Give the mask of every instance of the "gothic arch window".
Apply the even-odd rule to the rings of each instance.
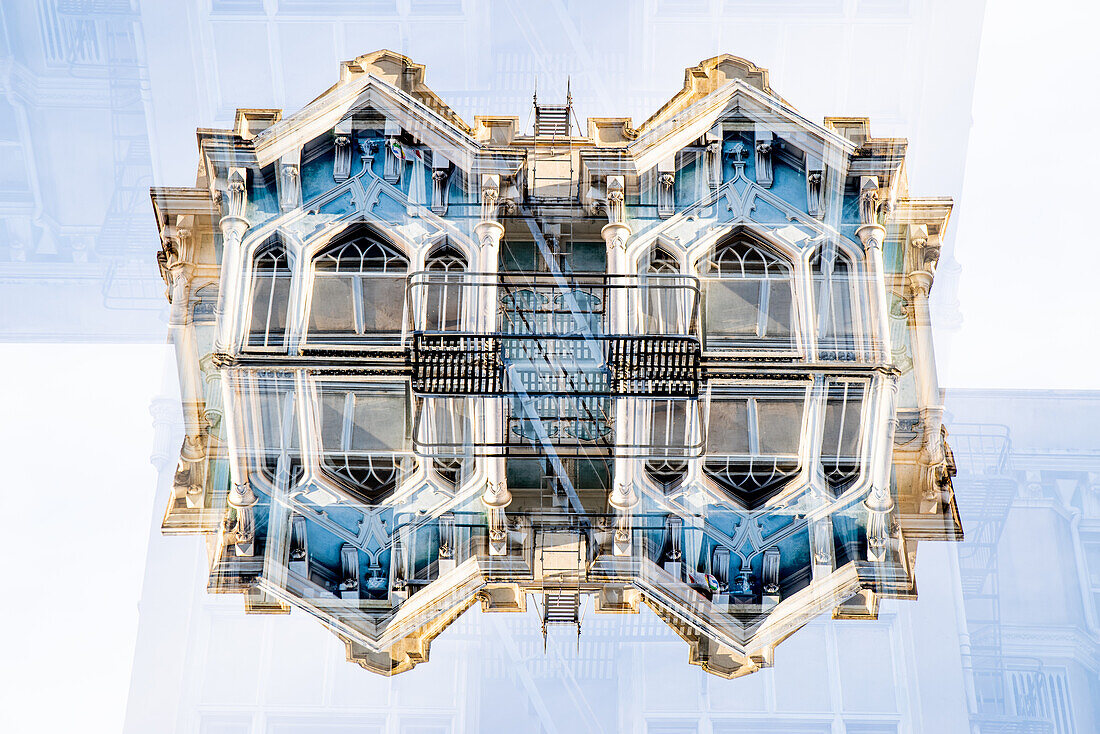
[[[688,401],[671,399],[654,399],[649,401],[651,405],[649,413],[649,434],[650,450],[655,458],[648,459],[645,463],[645,469],[650,478],[667,493],[681,485],[686,476],[688,466],[685,460],[678,458],[691,443],[691,421]]]
[[[310,341],[353,342],[399,333],[402,328],[405,297],[405,281],[409,265],[408,259],[397,248],[366,232],[357,232],[339,240],[321,252],[313,261],[314,276],[308,323]]]
[[[791,264],[763,245],[742,236],[735,236],[720,242],[713,251],[699,261],[698,270],[703,282],[706,311],[706,335],[708,348],[744,349],[763,348],[792,348],[795,326],[794,290]]]
[[[444,245],[432,251],[426,259],[426,268],[429,273],[427,287],[425,291],[425,331],[460,330],[464,290],[462,284],[463,274],[468,268],[467,260],[459,250],[450,245]]]
[[[248,343],[250,347],[281,348],[286,345],[287,316],[292,274],[289,258],[283,245],[277,241],[260,249],[254,257],[250,290],[251,301]]]
[[[321,469],[341,485],[357,500],[366,504],[378,504],[390,496],[396,489],[405,465],[402,455],[407,443],[407,397],[402,386],[386,384],[334,384],[320,386]]]
[[[827,360],[854,361],[857,357],[857,344],[855,310],[855,269],[851,259],[834,246],[829,245],[814,252],[810,260],[810,268],[813,284],[813,294],[817,315],[817,333],[819,358]]]
[[[858,479],[860,471],[861,421],[865,385],[861,382],[833,381],[828,385],[821,448],[821,463],[826,484],[838,496]]]
[[[716,392],[710,399],[707,426],[707,452],[703,467],[704,473],[721,491],[747,509],[755,509],[763,504],[797,476],[801,467],[799,458],[806,399],[805,389],[795,388],[753,389],[741,388]]]
[[[689,306],[685,303],[686,293],[682,287],[683,279],[678,277],[680,273],[680,265],[676,257],[660,246],[654,246],[642,261],[639,271],[641,287],[643,332],[647,334],[675,334],[686,333]]]

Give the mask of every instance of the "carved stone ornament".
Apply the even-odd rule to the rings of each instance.
[[[243,219],[246,205],[246,185],[244,169],[232,169],[228,177],[225,196],[226,208],[225,216]]]
[[[675,179],[675,172],[667,171],[659,174],[658,178],[657,195],[657,212],[659,217],[664,218],[670,217],[675,211],[674,187]]]
[[[335,152],[333,173],[333,177],[336,182],[342,182],[348,179],[350,175],[352,153],[351,138],[350,134],[344,133],[335,135]]]
[[[859,201],[860,225],[878,225],[879,186],[877,177],[866,176],[861,178]]]
[[[774,145],[771,133],[758,133],[758,137],[755,147],[755,169],[756,181],[760,186],[771,187],[773,183],[773,153]]]

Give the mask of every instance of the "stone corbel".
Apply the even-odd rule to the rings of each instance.
[[[335,182],[339,183],[348,179],[350,175],[352,156],[352,121],[348,119],[337,124],[334,129],[334,137],[335,151],[333,169],[333,177]]]
[[[880,197],[878,177],[873,176],[861,176],[860,180],[858,206],[861,226],[880,226],[878,217]]]
[[[779,547],[772,547],[765,550],[762,559],[762,605],[766,610],[780,603],[780,564],[781,556]]]
[[[500,176],[496,174],[483,174],[481,180],[481,213],[480,220],[483,222],[497,222],[499,210],[500,184]]]
[[[717,190],[721,185],[723,181],[722,150],[723,131],[720,123],[706,133],[704,137],[704,144],[705,148],[704,161],[710,190]]]
[[[341,570],[337,587],[338,594],[341,599],[359,599],[360,569],[358,550],[350,544],[346,543],[341,546],[340,553]]]
[[[814,580],[825,577],[832,573],[835,553],[833,541],[833,532],[831,518],[827,516],[810,521],[811,562],[811,573]]]
[[[505,482],[495,483],[488,481],[482,495],[482,500],[487,508],[487,512],[489,544],[489,556],[502,556],[507,554],[508,548],[507,520],[505,510],[512,498]]]
[[[639,499],[631,484],[618,482],[609,496],[609,504],[616,510],[616,518],[613,539],[613,556],[627,556],[631,554],[632,544],[632,531],[631,520],[633,508],[638,504]]]
[[[442,216],[447,213],[448,201],[449,179],[452,171],[450,162],[444,157],[438,153],[432,152],[432,177],[431,210],[434,214]]]
[[[305,517],[299,514],[293,514],[290,519],[290,537],[288,562],[290,571],[304,579],[309,580],[309,559],[307,529],[307,521]]]
[[[226,184],[226,194],[222,197],[225,208],[224,216],[244,220],[247,200],[247,169],[241,167],[229,168]]]
[[[281,157],[278,164],[279,176],[278,184],[280,209],[283,212],[291,211],[301,206],[302,202],[300,179],[300,148]]]
[[[825,169],[821,160],[807,155],[806,164],[806,177],[807,211],[809,215],[819,219],[823,218],[825,213],[824,200],[824,187]]]
[[[682,579],[682,572],[683,562],[681,549],[683,528],[683,518],[676,516],[670,516],[666,518],[666,536],[669,546],[669,550],[663,561],[663,569],[678,580]]]
[[[439,519],[438,574],[442,576],[456,567],[456,556],[455,518],[453,513],[448,512],[442,515]]]
[[[607,176],[605,207],[609,224],[622,224],[625,219],[625,177],[620,175]]]
[[[660,162],[657,167],[657,215],[663,219],[672,216],[676,209],[674,192],[675,174],[675,157]]]
[[[867,514],[867,556],[869,561],[876,562],[883,562],[887,560],[890,552],[893,533],[890,520],[890,514],[894,507],[893,499],[888,489],[881,487],[873,487],[864,504]]]
[[[387,183],[395,184],[399,181],[404,165],[404,159],[398,160],[394,147],[402,131],[400,125],[396,121],[386,120],[384,129],[385,141],[385,155],[383,171],[383,178]]]
[[[227,530],[233,530],[233,542],[235,546],[235,552],[238,557],[251,557],[254,553],[254,545],[255,533],[253,507],[257,504],[258,500],[248,483],[234,484],[227,496],[227,503],[229,507],[229,512],[235,515],[235,522],[230,522],[227,516]]]
[[[941,252],[941,241],[939,235],[929,235],[926,225],[910,225],[909,230],[910,242],[913,248],[913,261],[914,269],[923,271],[934,276]]]
[[[757,184],[764,187],[771,187],[774,181],[773,172],[773,148],[775,144],[773,132],[757,128],[755,135],[755,175]]]

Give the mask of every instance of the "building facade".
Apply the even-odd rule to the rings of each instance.
[[[538,609],[542,626],[576,625],[586,596],[595,612],[636,613],[644,603],[688,642],[690,661],[730,678],[770,666],[777,644],[815,617],[875,618],[881,597],[914,598],[917,542],[961,538],[927,305],[951,202],[909,195],[904,140],[873,138],[863,117],[809,122],[769,87],[767,72],[728,54],[686,70],[683,89],[637,128],[629,118],[590,118],[582,131],[570,105],[535,101],[533,131],[521,130],[517,117],[477,117],[468,125],[424,84],[424,67],[383,50],[342,64],[339,82],[293,116],[277,110],[238,109],[233,130],[199,130],[200,164],[195,187],[152,189],[181,384],[186,432],[163,530],[206,534],[212,592],[243,592],[249,612],[281,613],[297,607],[322,620],[345,643],[348,658],[383,675],[402,672],[427,659],[431,641],[476,601],[485,612]]]

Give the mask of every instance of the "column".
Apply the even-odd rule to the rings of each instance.
[[[623,221],[625,217],[624,196],[625,181],[623,176],[608,176],[606,191],[606,207],[609,223],[602,228],[601,233],[605,241],[609,286],[616,286],[608,289],[608,334],[627,335],[631,333],[629,318],[629,299],[636,294],[634,290],[625,288],[627,280],[626,244],[632,232]],[[614,480],[609,502],[616,512],[613,555],[629,555],[631,551],[631,514],[639,501],[634,489],[636,461],[629,448],[635,444],[634,420],[637,400],[627,397],[613,397],[614,405]]]
[[[225,213],[219,224],[223,236],[221,272],[217,313],[217,333],[215,341],[215,352],[227,353],[234,344],[234,334],[241,288],[241,241],[250,224],[244,217],[246,202],[246,169],[234,168],[229,171],[226,192],[222,197]]]
[[[484,175],[482,179],[481,200],[481,220],[473,227],[478,246],[478,285],[475,290],[478,302],[477,333],[488,335],[499,332],[499,317],[497,281],[500,246],[505,230],[497,220],[501,178],[497,175]],[[489,447],[490,455],[484,459],[486,482],[482,497],[487,509],[489,529],[489,555],[505,555],[507,551],[506,508],[512,499],[506,483],[505,461],[500,446],[504,442],[503,397],[488,397],[480,400],[483,414],[482,427],[483,446]]]
[[[930,316],[929,295],[934,275],[934,268],[939,252],[938,246],[929,246],[926,226],[921,225],[910,228],[910,237],[918,267],[907,275],[910,288],[910,308],[913,326],[911,347],[921,420],[923,430],[920,460],[926,471],[922,471],[921,480],[924,485],[920,513],[936,514],[941,506],[941,494],[935,469],[945,463],[941,430],[944,407],[941,402],[937,376]]]
[[[874,293],[872,298],[875,340],[874,353],[878,362],[885,364],[891,361],[891,352],[888,311],[889,305],[889,295],[886,288],[882,248],[885,228],[878,223],[878,212],[880,207],[878,178],[871,176],[863,176],[861,180],[859,203],[861,225],[855,230],[865,249],[868,273]]]
[[[896,407],[897,387],[896,377],[883,375],[878,378],[874,411],[872,421],[872,440],[878,444],[872,452],[871,477],[871,489],[863,504],[867,514],[867,526],[868,560],[874,562],[887,561],[894,534],[890,516],[895,507],[890,481],[893,458],[894,437],[897,425]]]

